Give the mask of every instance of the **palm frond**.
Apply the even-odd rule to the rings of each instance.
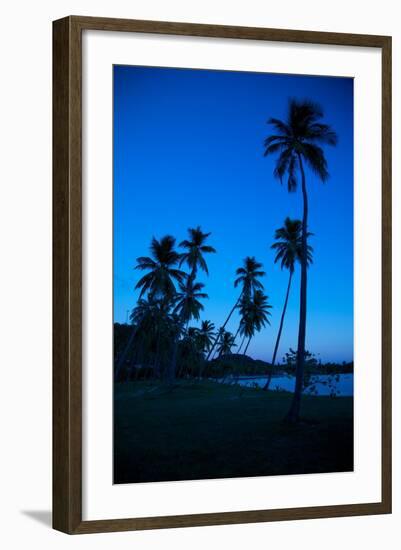
[[[324,155],[322,148],[314,144],[310,143],[303,143],[303,156],[306,162],[309,166],[319,177],[324,183],[329,177],[327,166],[327,162]]]
[[[287,171],[291,159],[294,155],[294,150],[290,147],[281,152],[276,162],[276,165],[273,173],[276,178],[280,180],[281,184],[284,176]]]
[[[297,182],[296,171],[298,164],[298,159],[295,154],[293,154],[290,159],[288,166],[288,174],[287,187],[289,192],[295,192],[295,191],[297,187]]]
[[[284,221],[284,225],[276,230],[274,237],[276,241],[271,245],[271,249],[277,251],[274,262],[277,263],[281,260],[281,269],[285,268],[294,271],[295,262],[301,262],[302,256],[302,221],[295,219],[290,219],[288,216]],[[312,254],[314,249],[307,243],[308,266],[313,260]],[[307,238],[308,238],[313,234],[308,231]]]
[[[338,138],[331,126],[320,121],[323,116],[323,110],[319,105],[310,100],[303,100],[289,99],[288,112],[286,122],[272,117],[269,122],[275,130],[264,141],[264,156],[277,153],[278,155],[273,174],[282,183],[285,175],[287,174],[287,185],[289,193],[295,191],[297,187],[297,175],[300,168],[298,158],[300,154],[308,166],[322,181],[326,181],[328,177],[327,163],[322,149],[317,145],[318,143],[333,146],[337,144]]]
[[[273,154],[279,151],[285,150],[288,146],[288,142],[277,142],[271,144],[267,146],[265,144],[265,148],[264,155],[265,157],[271,154]]]
[[[333,146],[336,146],[338,142],[338,137],[336,133],[328,124],[318,123],[313,123],[308,129],[305,136],[308,141],[315,142],[315,141]]]
[[[272,125],[278,132],[280,136],[280,134],[283,136],[290,137],[291,135],[291,127],[286,123],[276,118],[268,118],[270,119],[266,122],[270,125]]]

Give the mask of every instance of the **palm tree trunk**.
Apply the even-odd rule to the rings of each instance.
[[[293,270],[290,270],[290,274],[287,289],[285,300],[282,313],[278,332],[274,350],[271,365],[271,369],[268,376],[266,383],[263,389],[266,391],[268,390],[271,381],[272,375],[272,370],[275,364],[277,354],[281,337],[283,326],[285,316],[288,302],[291,285],[293,273]]]
[[[244,343],[246,337],[244,334],[244,336],[239,347],[237,351],[237,353],[239,353]]]
[[[139,377],[140,369],[138,368],[137,367],[139,363],[139,362],[138,358],[140,357],[139,352],[140,351],[135,349],[134,353],[133,354],[133,362],[135,367],[134,376],[133,378],[135,382],[137,381]]]
[[[299,164],[301,173],[302,181],[303,208],[302,235],[301,281],[300,294],[300,314],[298,338],[297,356],[295,389],[291,405],[287,417],[287,421],[294,423],[299,422],[301,398],[303,386],[305,351],[306,327],[307,301],[307,235],[308,213],[308,200],[305,176],[301,155],[298,153]]]
[[[160,342],[161,338],[160,331],[158,328],[157,333],[156,348],[153,369],[154,367],[154,374],[155,378],[160,378],[160,367],[159,363],[160,347]]]
[[[177,375],[178,378],[180,379],[183,375],[184,371],[184,367],[182,363],[178,370]]]
[[[224,329],[238,305],[242,296],[243,292],[244,291],[242,291],[235,304],[229,314],[227,318],[221,328],[222,329]],[[208,361],[213,351],[218,343],[221,334],[219,330],[214,341],[207,357]]]
[[[167,381],[169,385],[173,385],[175,379],[176,371],[177,354],[178,350],[178,342],[179,338],[178,336],[174,339],[172,355],[167,374]]]
[[[198,378],[201,380],[205,365],[205,358],[202,352],[202,356],[199,363]]]
[[[132,377],[133,370],[135,366],[135,362],[136,357],[134,356],[137,354],[133,353],[130,361],[128,370],[126,372],[125,381],[131,381]]]
[[[177,356],[178,352],[178,346],[180,335],[184,326],[185,321],[181,318],[178,328],[176,337],[174,339],[173,350],[171,359],[167,375],[168,383],[171,387],[173,385],[176,375]]]
[[[250,336],[244,351],[243,354],[244,355],[246,355],[246,353],[252,338],[252,336]]]
[[[199,379],[201,379],[206,365],[206,359],[204,354],[207,350],[208,349],[204,349],[202,352],[202,354],[199,371]]]
[[[197,272],[197,267],[198,266],[194,265],[191,271],[191,272],[188,277],[188,281],[193,284],[196,278]]]
[[[235,342],[235,341],[239,333],[241,327],[241,323],[238,328],[234,337],[233,344],[234,346]]]
[[[132,345],[135,336],[137,331],[137,327],[138,326],[134,325],[129,339],[124,350],[121,355],[117,364],[115,375],[117,381],[119,378],[120,372],[124,364],[129,351]]]

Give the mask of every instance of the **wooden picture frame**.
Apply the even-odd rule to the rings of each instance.
[[[381,36],[193,24],[71,16],[53,22],[53,528],[69,534],[260,522],[391,513],[391,37]],[[82,98],[81,78],[82,66],[82,30],[95,30],[243,39],[330,45],[345,45],[380,49],[382,57],[382,366],[382,496],[380,501],[372,503],[187,515],[82,521],[82,286],[82,221],[81,154]]]

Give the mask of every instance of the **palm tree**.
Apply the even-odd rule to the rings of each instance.
[[[178,377],[181,377],[186,370],[194,374],[194,367],[198,364],[200,369],[200,367],[203,357],[199,340],[199,333],[197,328],[193,327],[189,327],[184,333],[183,339],[179,342],[180,358],[180,367],[178,371]]]
[[[116,378],[118,381],[120,374],[121,370],[125,363],[129,352],[133,344],[135,338],[140,327],[142,323],[150,313],[150,311],[153,306],[149,301],[140,299],[137,304],[137,305],[132,311],[130,315],[130,319],[132,326],[132,330],[124,349],[119,357],[118,362],[116,368]]]
[[[202,376],[205,365],[205,353],[209,351],[213,343],[213,339],[215,335],[214,330],[215,330],[215,326],[211,321],[205,320],[201,322],[201,327],[197,331],[197,339],[202,355],[202,360],[200,364],[199,371],[199,378],[203,377]]]
[[[153,237],[150,245],[151,257],[147,256],[137,258],[137,264],[134,268],[143,271],[149,271],[136,284],[135,289],[141,289],[139,298],[140,300],[147,291],[149,299],[161,299],[167,303],[174,297],[176,291],[174,282],[182,283],[186,279],[187,275],[182,271],[175,267],[180,259],[180,254],[175,251],[175,238],[167,234],[159,240]],[[134,325],[130,338],[119,360],[117,367],[117,372],[119,372],[124,363],[135,336],[136,329],[136,325]]]
[[[330,126],[321,122],[323,112],[320,106],[308,100],[300,101],[291,98],[286,122],[272,117],[268,122],[273,128],[273,133],[264,140],[265,156],[278,153],[274,174],[281,182],[284,175],[288,176],[287,182],[288,192],[296,191],[299,173],[301,177],[301,186],[303,201],[303,209],[301,243],[302,247],[301,266],[300,312],[297,353],[296,384],[290,409],[286,419],[291,422],[297,422],[299,418],[303,381],[306,329],[307,297],[307,244],[308,222],[308,199],[304,163],[323,182],[327,180],[329,175],[323,149],[319,144],[336,145],[337,141],[337,136]]]
[[[201,292],[205,285],[202,283],[196,283],[192,281],[190,277],[186,280],[185,284],[179,282],[179,292],[177,292],[175,299],[175,305],[173,313],[178,314],[180,319],[183,323],[187,323],[192,319],[199,320],[200,316],[200,313],[204,308],[203,304],[198,300],[208,298],[208,294]]]
[[[294,220],[287,217],[284,222],[284,226],[276,230],[275,235],[276,242],[270,247],[276,251],[275,263],[280,261],[281,265],[281,269],[287,269],[289,272],[289,277],[285,299],[281,317],[272,359],[270,367],[274,367],[281,337],[289,296],[291,284],[296,262],[301,262],[302,252],[302,240],[301,236],[302,224],[301,220]],[[311,246],[307,244],[308,256],[308,266],[312,261],[312,254],[313,250]],[[270,370],[264,389],[268,390],[271,380],[272,374],[272,370]],[[312,234],[309,232],[308,237]]]
[[[183,283],[188,275],[175,267],[180,260],[180,254],[175,251],[175,238],[167,234],[159,240],[153,237],[150,247],[152,257],[147,256],[137,258],[137,264],[134,269],[149,271],[137,283],[135,289],[141,289],[139,299],[147,292],[152,296],[157,297],[161,296],[166,299],[171,299],[175,294],[175,282]]]
[[[225,332],[225,328],[224,327],[220,327],[216,332],[215,334],[215,338],[212,343],[212,345],[209,350],[209,352],[205,360],[209,360],[209,358],[214,359],[218,358],[218,352],[217,345],[221,340]]]
[[[213,341],[215,326],[212,322],[208,320],[201,321],[201,326],[198,330],[198,339],[200,347],[203,353],[209,351],[212,345]]]
[[[203,233],[199,225],[195,228],[188,228],[189,239],[184,240],[180,243],[179,247],[186,249],[186,252],[182,253],[179,264],[181,267],[184,262],[188,265],[190,272],[189,277],[193,282],[196,278],[198,267],[202,269],[208,275],[208,267],[203,255],[209,253],[216,253],[216,250],[211,246],[205,244],[206,239],[210,236],[211,233]]]
[[[116,375],[119,376],[121,369],[125,362],[134,340],[141,332],[149,334],[161,321],[162,315],[162,306],[160,302],[151,297],[147,300],[143,299],[139,299],[137,304],[130,314],[130,319],[133,329],[126,346],[118,362]]]
[[[230,332],[224,330],[221,337],[220,342],[217,349],[218,353],[218,357],[221,357],[223,355],[227,355],[231,353],[231,349],[234,345],[235,347],[234,339],[234,335]]]
[[[241,320],[240,327],[240,333],[249,339],[243,353],[245,356],[251,340],[255,333],[260,331],[266,324],[270,324],[269,317],[271,315],[270,310],[272,306],[268,302],[268,297],[260,290],[255,290],[251,298],[245,295],[242,299],[240,305]]]
[[[266,274],[262,269],[263,265],[256,260],[255,257],[249,257],[249,256],[243,259],[243,266],[238,268],[235,272],[238,276],[234,283],[236,289],[239,285],[243,286],[241,292],[238,298],[221,328],[221,330],[224,330],[233,313],[238,306],[242,297],[245,296],[250,296],[253,291],[263,289],[263,284],[258,280]],[[209,359],[220,338],[220,333],[218,333],[208,355],[207,360]]]
[[[265,272],[260,269],[264,266],[262,264],[256,261],[255,257],[248,257],[243,260],[244,266],[237,269],[236,272],[238,276],[234,283],[234,287],[236,288],[240,285],[242,285],[242,291],[241,296],[250,296],[252,292],[259,290],[263,290],[263,284],[257,279],[264,276]]]
[[[244,344],[246,339],[249,339],[242,354],[245,355],[248,346],[251,340],[254,335],[255,329],[251,317],[244,316],[241,320],[239,328],[240,334],[243,337],[238,351],[239,352]]]
[[[169,383],[172,384],[175,375],[177,359],[178,343],[180,335],[185,325],[193,318],[199,321],[200,312],[205,308],[199,300],[202,299],[209,298],[206,293],[201,292],[204,286],[204,283],[195,283],[189,276],[185,283],[179,283],[179,289],[181,291],[177,293],[175,299],[175,307],[172,313],[178,316],[177,328],[175,337],[169,372]]]

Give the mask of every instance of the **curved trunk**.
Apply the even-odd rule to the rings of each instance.
[[[205,365],[205,359],[202,353],[202,356],[200,360],[199,365],[198,378],[201,379],[204,371]]]
[[[244,336],[239,347],[237,351],[237,353],[239,353],[244,343],[246,337],[244,334]]]
[[[202,376],[206,365],[206,359],[204,354],[209,350],[207,350],[207,346],[206,344],[206,349],[203,349],[200,363],[199,372],[199,378],[200,380]]]
[[[136,368],[134,374],[133,372],[134,367],[135,369],[136,357],[136,353],[133,353],[130,361],[128,370],[126,373],[125,381],[131,381],[132,379],[132,377],[135,381],[137,376],[136,373]],[[131,375],[135,374],[134,375],[134,376]]]
[[[176,337],[174,339],[173,350],[171,359],[167,374],[168,385],[172,385],[176,377],[177,356],[178,354],[178,345],[181,333],[185,325],[189,323],[189,318],[186,322],[182,317],[179,319],[179,323]]]
[[[241,326],[240,324],[239,326],[234,337],[233,344],[232,348],[233,347],[234,347],[235,342],[239,333]]]
[[[182,319],[179,324],[176,337],[174,338],[173,349],[171,359],[167,373],[167,381],[169,385],[173,385],[176,377],[176,368],[177,362],[178,346],[180,334],[184,325],[184,321]]]
[[[242,296],[243,292],[244,291],[242,291],[235,304],[229,314],[227,318],[221,328],[222,329],[224,329],[238,305]],[[207,357],[206,360],[210,359],[211,355],[219,341],[220,337],[220,332],[218,332],[214,341]]]
[[[195,265],[192,269],[192,270],[188,278],[191,283],[193,283],[195,281],[197,273],[197,266]]]
[[[173,385],[175,379],[176,371],[177,354],[178,348],[178,342],[179,338],[178,336],[174,339],[173,348],[171,359],[168,370],[167,371],[167,381],[169,385]]]
[[[160,341],[161,339],[160,330],[157,330],[157,337],[155,355],[153,368],[154,370],[154,374],[155,378],[160,378],[160,367],[159,363],[160,347]]]
[[[290,273],[287,289],[285,300],[282,313],[278,332],[274,350],[271,365],[271,369],[268,376],[266,383],[263,389],[267,391],[270,385],[271,380],[272,376],[272,370],[275,364],[277,354],[281,337],[284,321],[285,316],[288,303],[289,296],[293,273],[291,269]]]
[[[133,342],[135,336],[137,331],[137,327],[138,326],[134,325],[132,332],[124,350],[121,355],[121,356],[118,361],[116,368],[115,374],[116,380],[118,380],[120,375],[121,370],[124,364]]]
[[[243,354],[244,355],[246,355],[246,353],[252,338],[252,336],[250,336],[244,351]]]
[[[299,164],[301,173],[302,183],[303,207],[302,234],[301,282],[300,289],[300,314],[298,339],[295,389],[292,401],[287,417],[288,422],[295,423],[299,421],[301,398],[303,386],[305,351],[306,327],[307,301],[307,234],[308,212],[308,201],[305,176],[301,155],[298,153]]]

